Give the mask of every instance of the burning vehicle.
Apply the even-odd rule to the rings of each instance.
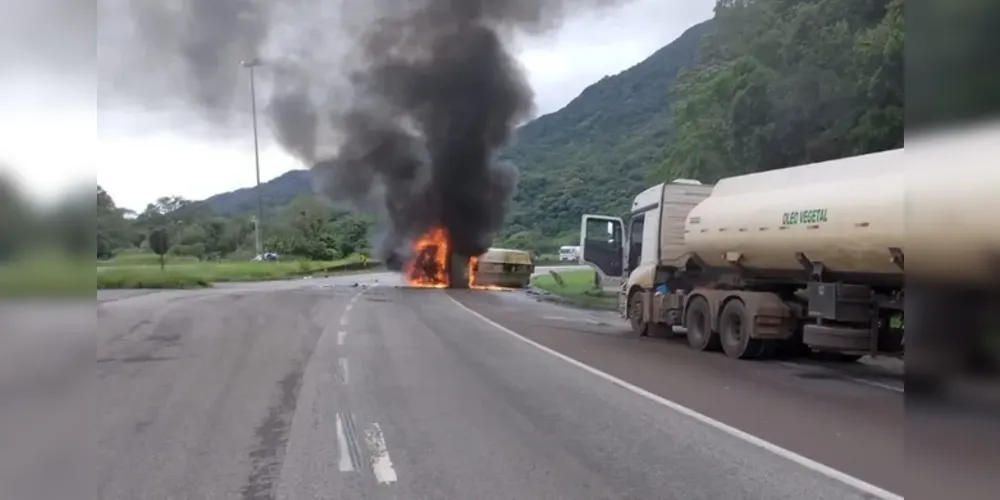
[[[475,288],[490,288],[494,287],[513,288],[524,288],[529,285],[531,276],[534,272],[535,268],[534,260],[529,252],[519,250],[496,248],[491,248],[484,254],[472,259],[470,266],[471,272],[470,285]]]
[[[402,270],[408,286],[424,288],[464,288],[494,290],[527,287],[535,267],[530,253],[518,250],[491,248],[479,256],[466,257],[454,252],[446,230],[442,227],[436,227],[414,241],[413,255]]]

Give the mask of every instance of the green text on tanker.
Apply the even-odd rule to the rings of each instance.
[[[782,225],[811,224],[827,222],[827,209],[808,209],[810,210],[805,210],[786,212],[782,215]]]

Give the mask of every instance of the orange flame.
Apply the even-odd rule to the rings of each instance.
[[[468,282],[470,288],[480,290],[495,290],[497,291],[510,290],[507,288],[495,285],[491,285],[475,284],[476,280],[476,276],[478,269],[477,262],[478,264],[479,257],[472,257],[469,259],[468,272],[469,279]]]
[[[477,262],[478,264],[478,257],[470,257],[468,264],[468,283],[470,287],[475,287],[474,282],[475,284],[476,273],[478,269]]]
[[[445,288],[449,286],[449,260],[451,256],[451,247],[447,232],[443,227],[435,227],[416,240],[413,245],[414,256],[407,264],[404,269],[405,278],[410,286],[425,288]],[[507,288],[494,285],[487,285],[475,284],[479,257],[471,257],[468,261],[468,284],[470,288],[482,290],[507,290]]]
[[[450,243],[446,231],[439,226],[429,231],[414,242],[414,256],[404,269],[405,275],[409,285],[418,287],[444,288],[448,286],[448,260],[450,256]]]

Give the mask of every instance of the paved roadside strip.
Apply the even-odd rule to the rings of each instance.
[[[329,316],[328,322],[305,368],[296,412],[292,421],[288,449],[291,454],[284,459],[280,483],[276,489],[278,498],[310,498],[340,490],[345,497],[366,496],[372,487],[383,488],[397,482],[397,473],[393,465],[390,449],[379,422],[369,418],[346,396],[357,384],[352,375],[355,368],[363,371],[366,360],[350,345],[364,335],[365,311],[358,307],[358,301],[378,284],[373,283],[357,287],[339,285],[338,290],[349,290],[351,295],[338,314]],[[317,474],[317,464],[328,464],[329,468]],[[340,472],[330,476],[328,470]]]
[[[548,316],[565,316],[564,308],[503,298],[503,294],[452,293],[452,298],[470,312],[500,329],[610,382],[842,482],[878,498],[898,498],[908,480],[905,474],[903,395],[877,388],[835,380],[819,380],[790,376],[786,367],[765,363],[733,361],[721,355],[696,352],[679,343],[653,339],[622,338],[619,327],[586,325],[585,331],[542,325],[538,319]]]

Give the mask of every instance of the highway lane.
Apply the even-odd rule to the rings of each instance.
[[[582,322],[565,310],[526,299],[522,294],[401,289],[393,276],[379,275],[225,287],[202,291],[162,292],[104,298],[98,309],[98,432],[97,489],[99,498],[675,498],[680,499],[771,498],[863,498],[855,489],[611,383],[514,338],[456,304],[451,296],[486,315],[529,318],[565,335],[576,331],[578,347],[557,346],[574,354],[612,352],[605,342],[622,340],[587,333],[595,328],[617,329],[608,316],[586,313]],[[692,363],[675,380],[652,381],[652,387],[710,385],[705,400],[726,386],[743,397],[723,412],[764,412],[803,396],[796,391],[774,387],[768,401],[745,407],[751,387],[734,384],[743,373],[724,381],[721,374]],[[638,372],[655,372],[663,360],[640,355],[630,362]],[[840,391],[864,399],[873,388],[847,384]],[[856,442],[858,460],[880,444]],[[535,336],[542,328],[514,325]],[[872,439],[870,435],[846,434],[843,439]]]
[[[17,300],[0,302],[0,498],[29,499],[86,498],[94,492],[93,471],[94,347],[95,329],[93,301],[57,301]]]
[[[453,294],[457,300],[469,308],[535,342],[676,403],[890,491],[900,491],[909,483],[905,471],[904,402],[901,377],[888,371],[859,366],[783,361],[758,362],[736,361],[719,354],[692,351],[682,339],[634,338],[615,312],[583,311],[534,300],[517,293]]]

